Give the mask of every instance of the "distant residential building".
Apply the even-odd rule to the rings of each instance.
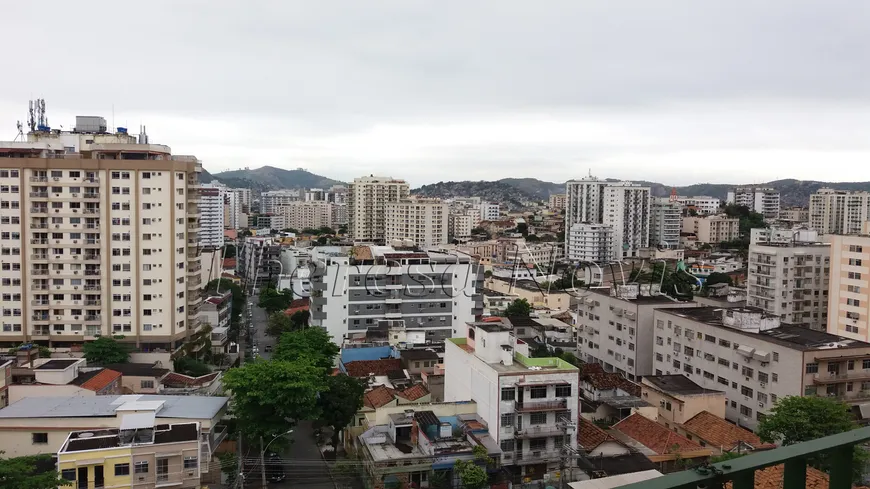
[[[870,277],[870,236],[834,235],[826,237],[830,240],[830,261],[828,309],[827,314],[828,320],[827,324],[829,333],[870,342],[870,329],[867,324],[870,319],[870,300],[868,300],[868,277]]]
[[[735,218],[729,218],[723,215],[714,215],[702,217],[698,216],[694,217],[684,217],[682,220],[682,226],[683,232],[693,233],[696,237],[697,243],[707,243],[716,244],[731,241],[738,239],[740,235],[739,224],[739,219]]]
[[[258,229],[271,230],[279,231],[287,228],[287,219],[285,215],[279,214],[263,214],[250,217],[256,220],[251,223],[251,227]]]
[[[870,377],[870,344],[798,326],[781,323],[779,317],[770,315],[757,308],[736,308],[700,307],[676,309],[660,309],[655,312],[654,342],[655,370],[664,375],[684,375],[704,388],[724,391],[727,402],[725,418],[747,429],[755,430],[760,419],[769,413],[778,400],[788,396],[819,396],[832,397],[851,403],[865,401],[870,397],[870,383],[864,381]]]
[[[808,242],[812,243],[821,241],[819,234],[815,229],[799,228],[786,228],[771,227],[767,228],[755,228],[751,229],[750,244],[783,244],[804,243]]]
[[[439,199],[410,198],[396,202],[389,202],[385,204],[384,236],[387,243],[397,240],[410,240],[420,247],[426,247],[433,246],[447,242],[448,230],[448,206]]]
[[[787,208],[783,208],[780,212],[779,220],[788,225],[809,225],[810,219],[810,213],[808,207],[789,207]]]
[[[612,226],[603,224],[576,223],[571,225],[566,235],[567,242],[566,251],[566,259],[572,263],[584,262],[601,263],[608,263],[613,261],[617,255],[614,251],[614,234]]]
[[[549,208],[554,211],[560,211],[565,209],[567,202],[567,194],[551,194],[549,197]]]
[[[448,216],[448,240],[463,239],[470,237],[476,224],[474,216],[464,213],[460,214],[451,212]]]
[[[870,192],[863,191],[859,192],[836,190],[829,188],[822,188],[810,196],[809,209],[809,226],[824,235],[831,234],[859,234],[862,230],[863,223],[870,220]]]
[[[751,243],[749,251],[747,294],[747,305],[758,307],[770,314],[777,316],[784,322],[824,331],[828,322],[828,278],[830,273],[831,249],[829,244],[792,242],[779,244]]]
[[[408,199],[410,188],[406,181],[387,177],[370,176],[358,178],[349,186],[348,197],[348,214],[349,234],[354,241],[381,243],[385,242],[386,216],[386,205],[390,202],[397,202]]]
[[[300,231],[304,229],[318,229],[322,227],[328,227],[333,229],[337,226],[334,219],[337,214],[336,208],[338,205],[323,201],[295,201],[274,206],[276,207],[276,213],[284,216],[286,227],[295,229]]]
[[[778,218],[780,213],[780,192],[772,188],[747,186],[745,187],[737,187],[727,193],[726,203],[746,207],[750,210],[762,214],[767,221],[767,219],[774,220]]]
[[[299,201],[303,198],[299,189],[289,189],[287,190],[279,190],[262,192],[260,195],[260,213],[267,214],[274,214],[278,213],[278,207],[284,205]]]
[[[681,218],[681,205],[666,198],[656,198],[651,200],[650,236],[649,245],[656,247],[678,248],[680,245],[680,234],[682,225]]]
[[[711,215],[716,214],[720,211],[721,203],[719,198],[707,196],[694,196],[688,197],[682,196],[678,196],[675,201],[685,208],[694,210],[696,212],[700,215]]]
[[[484,202],[479,205],[481,220],[488,221],[496,221],[500,219],[500,207],[498,203]]]
[[[269,237],[248,236],[238,248],[236,273],[244,279],[247,287],[259,288],[266,284],[273,278],[277,278],[281,272],[281,265],[279,259],[282,247],[277,240]]]
[[[650,197],[650,188],[627,182],[613,182],[601,181],[591,176],[580,180],[567,181],[566,188],[567,199],[565,223],[566,235],[566,255],[570,260],[572,256],[588,255],[585,251],[571,252],[571,231],[576,224],[602,225],[612,228],[612,259],[617,260],[627,257],[639,256],[640,249],[649,247]]]
[[[700,413],[707,412],[724,419],[725,414],[725,395],[723,391],[702,387],[682,374],[666,375],[659,374],[646,376],[641,381],[641,397],[654,406],[658,408],[658,422],[669,428],[681,426]]]
[[[200,199],[199,204],[200,214],[199,231],[200,247],[207,248],[221,248],[224,244],[224,230],[225,226],[224,217],[224,196],[220,189],[203,185],[198,190]]]
[[[483,323],[472,323],[465,326],[459,336],[445,341],[445,401],[475,399],[478,404],[478,413],[488,426],[490,434],[501,448],[503,465],[520,465],[520,476],[537,479],[558,469],[563,460],[561,456],[567,433],[563,423],[575,423],[580,413],[578,398],[578,368],[558,358],[530,358],[528,345],[515,337],[512,332],[499,325]],[[569,443],[572,449],[577,449],[577,437],[571,435]],[[490,395],[481,395],[481,389],[485,389]]]

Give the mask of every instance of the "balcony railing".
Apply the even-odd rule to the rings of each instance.
[[[515,438],[536,438],[556,436],[564,434],[563,428],[560,426],[549,426],[542,425],[538,426],[533,426],[520,430],[515,430]]]
[[[567,408],[567,401],[563,399],[564,400],[534,402],[530,401],[520,402],[515,402],[515,411],[520,412],[531,412],[550,411],[563,410]]]
[[[544,462],[549,461],[559,461],[562,453],[558,450],[525,450],[527,451],[517,452],[515,463],[519,465]]]
[[[853,380],[865,380],[870,379],[870,371],[864,370],[857,370],[849,372],[836,374],[825,372],[816,373],[813,377],[813,382],[816,384],[825,384],[838,383]]]
[[[853,447],[870,439],[870,427],[863,428],[771,450],[758,452],[738,458],[690,470],[674,473],[661,477],[622,486],[621,489],[694,489],[698,487],[725,487],[725,483],[730,481],[733,489],[754,489],[755,485],[755,471],[784,463],[782,488],[806,488],[806,459],[820,453],[827,453],[831,466],[829,472],[829,489],[851,489],[852,483]]]

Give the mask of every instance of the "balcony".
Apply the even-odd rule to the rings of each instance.
[[[665,476],[636,483],[620,486],[620,489],[685,489],[701,487],[725,487],[725,482],[731,482],[732,489],[754,489],[756,471],[784,463],[782,488],[806,488],[806,460],[822,453],[826,453],[831,464],[830,470],[829,489],[852,489],[853,447],[870,439],[870,426],[810,441],[754,453],[738,458],[694,469],[669,474]]]
[[[33,314],[30,318],[34,321],[49,321],[49,315],[45,315]]]
[[[48,211],[47,207],[34,207],[30,209],[31,214],[46,214],[49,212]]]
[[[87,186],[101,183],[99,178],[92,177],[94,178],[86,178],[82,179],[82,184]]]
[[[543,401],[535,402],[531,401],[519,402],[520,401],[515,402],[515,411],[520,413],[531,412],[540,412],[564,410],[567,409],[567,401],[563,398],[562,400],[550,401]]]
[[[36,183],[42,182],[46,182],[48,181],[48,177],[44,176],[33,176],[28,180],[31,182],[38,182]]]
[[[537,438],[557,436],[565,434],[561,426],[553,426],[539,425],[537,426],[531,426],[524,429],[515,431],[515,438]]]
[[[560,460],[561,454],[560,450],[530,450],[532,451],[517,452],[515,464],[521,465],[546,462],[550,461],[555,462]]]
[[[85,306],[101,306],[101,300],[86,300],[85,302]]]
[[[85,270],[84,273],[87,276],[99,276],[101,275],[101,271],[99,270],[94,270],[90,269],[92,270]]]
[[[33,269],[35,270],[31,270],[31,275],[40,276],[44,276],[49,274],[49,270],[45,269]]]
[[[47,245],[48,241],[47,239],[31,239],[30,242],[31,244],[38,245]]]
[[[101,316],[99,315],[88,315],[84,318],[85,322],[100,322],[101,320]]]
[[[91,199],[96,199],[96,200],[100,199],[100,194],[96,193],[84,193],[83,195],[82,193],[82,198],[87,200]]]
[[[84,255],[84,261],[90,261],[94,260],[99,261],[101,260],[101,255],[97,254],[88,254]]]
[[[85,291],[99,291],[101,290],[101,286],[99,285],[85,285],[84,288]]]
[[[32,198],[48,198],[48,192],[30,192],[29,195]]]

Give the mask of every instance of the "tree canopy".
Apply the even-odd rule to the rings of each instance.
[[[530,304],[527,299],[523,298],[514,300],[511,304],[506,307],[504,312],[504,316],[508,317],[515,316],[529,316],[531,312],[532,308]]]
[[[344,374],[332,376],[327,376],[325,390],[321,392],[318,399],[321,415],[320,420],[325,424],[331,426],[333,430],[331,442],[334,450],[338,449],[339,436],[341,431],[353,420],[356,413],[363,405],[362,397],[367,387],[366,383]]]
[[[95,364],[100,365],[124,363],[128,362],[131,349],[128,345],[121,343],[110,337],[103,336],[93,341],[85,342],[83,346],[84,357],[86,358],[89,364]]]
[[[228,370],[224,377],[224,384],[228,390],[232,392],[232,411],[245,436],[251,439],[271,437],[286,431],[302,419],[315,419],[318,415],[318,395],[324,388],[325,379],[322,369],[308,361],[302,360],[292,362],[273,359],[269,361],[257,361],[246,363],[241,367]]]
[[[209,374],[213,371],[206,364],[192,357],[180,357],[173,362],[175,371],[182,374],[194,377],[198,377]]]
[[[655,262],[652,267],[646,267],[642,265],[641,268],[632,270],[630,277],[630,282],[637,282],[641,284],[660,285],[662,293],[674,297],[691,299],[693,296],[693,291],[697,283],[696,279],[684,272],[676,270],[669,270],[665,262]]]
[[[226,244],[223,253],[223,258],[235,258],[236,256],[237,250],[235,245],[231,244]]]
[[[848,404],[827,397],[811,396],[789,396],[779,400],[768,415],[761,420],[756,431],[761,440],[769,443],[778,442],[784,445],[790,445],[852,430],[858,427],[854,421]],[[855,481],[860,480],[868,455],[864,449],[856,447],[854,454]],[[809,461],[813,466],[825,470],[830,466],[825,454],[821,454]]]
[[[285,289],[280,292],[273,288],[269,287],[262,290],[259,296],[258,306],[263,309],[269,314],[272,314],[279,311],[283,311],[290,307],[293,299],[293,292],[289,289]]]
[[[486,470],[486,466],[493,462],[488,456],[486,449],[482,445],[474,446],[473,452],[474,454],[474,460],[457,460],[454,465],[454,470],[458,476],[462,484],[463,489],[484,489],[489,487],[489,476]]]
[[[334,367],[334,359],[341,349],[332,342],[329,334],[323,328],[311,327],[282,334],[273,352],[272,359],[291,362],[302,360],[308,360],[314,365],[328,371]]]
[[[741,236],[749,236],[752,228],[764,228],[768,227],[764,220],[764,216],[757,212],[751,211],[747,206],[739,206],[735,204],[729,204],[724,207],[725,214],[729,217],[739,219],[739,231]]]
[[[724,283],[728,285],[733,285],[733,282],[730,276],[727,274],[719,272],[712,272],[707,278],[705,282],[705,286],[709,287],[709,286],[721,283]]]
[[[0,487],[4,488],[27,489],[55,489],[59,487],[71,487],[74,483],[60,478],[50,455],[38,455],[9,458],[0,458]]]

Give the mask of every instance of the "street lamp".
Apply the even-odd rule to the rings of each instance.
[[[261,449],[261,479],[262,487],[266,488],[267,484],[265,466],[265,454],[268,447],[275,441],[279,438],[289,434],[293,433],[293,428],[282,433],[277,435],[268,443]],[[263,439],[261,436],[260,440],[262,447]]]

